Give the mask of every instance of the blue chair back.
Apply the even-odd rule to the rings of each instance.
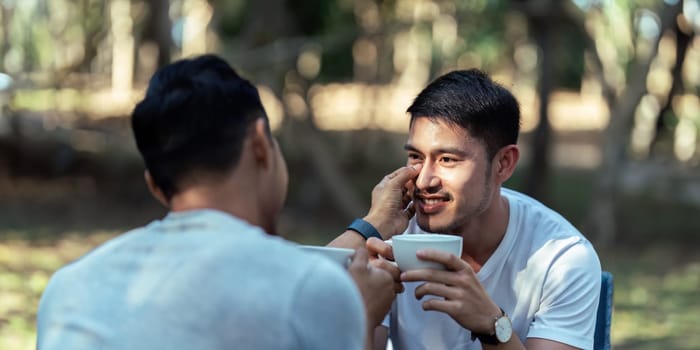
[[[601,278],[602,278],[600,296],[600,300],[598,308],[597,315],[594,338],[594,350],[611,350],[611,343],[610,336],[612,315],[613,303],[613,289],[614,291],[613,277],[611,273],[603,270]]]

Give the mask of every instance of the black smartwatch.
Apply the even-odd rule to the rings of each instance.
[[[380,234],[373,225],[366,221],[360,218],[353,221],[345,230],[351,230],[356,232],[363,236],[366,240],[371,237],[375,237],[384,240]]]

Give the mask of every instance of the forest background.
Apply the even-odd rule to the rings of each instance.
[[[408,125],[405,110],[419,90],[437,76],[453,69],[480,68],[515,93],[523,111],[522,162],[508,186],[530,194],[568,217],[597,246],[604,269],[613,272],[616,286],[612,334],[615,349],[700,349],[700,300],[696,297],[700,288],[700,137],[700,38],[700,1],[694,0],[292,0],[0,0],[0,349],[34,349],[36,305],[49,277],[58,268],[115,235],[163,215],[166,211],[150,198],[142,181],[143,168],[131,137],[128,116],[155,69],[176,59],[204,53],[218,53],[258,86],[290,168],[290,189],[280,228],[293,242],[325,244],[353,219],[367,212],[371,188],[387,173],[405,163],[404,144]]]

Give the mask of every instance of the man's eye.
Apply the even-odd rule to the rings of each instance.
[[[419,159],[419,156],[416,154],[408,154],[408,159],[414,160]]]
[[[453,158],[447,157],[443,157],[442,156],[441,161],[446,163],[453,162],[454,160]]]

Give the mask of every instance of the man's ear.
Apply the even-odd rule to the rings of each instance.
[[[519,149],[517,145],[508,145],[500,149],[494,159],[495,173],[501,183],[503,183],[511,177],[515,170],[517,163],[519,159]]]
[[[263,118],[258,118],[255,122],[250,133],[253,155],[256,162],[265,168],[271,166],[272,156],[271,147],[273,147],[267,129],[267,124]]]
[[[161,190],[156,184],[153,178],[148,170],[144,170],[144,178],[148,188],[151,193],[161,204],[167,208],[169,207],[169,203],[166,197]]]

